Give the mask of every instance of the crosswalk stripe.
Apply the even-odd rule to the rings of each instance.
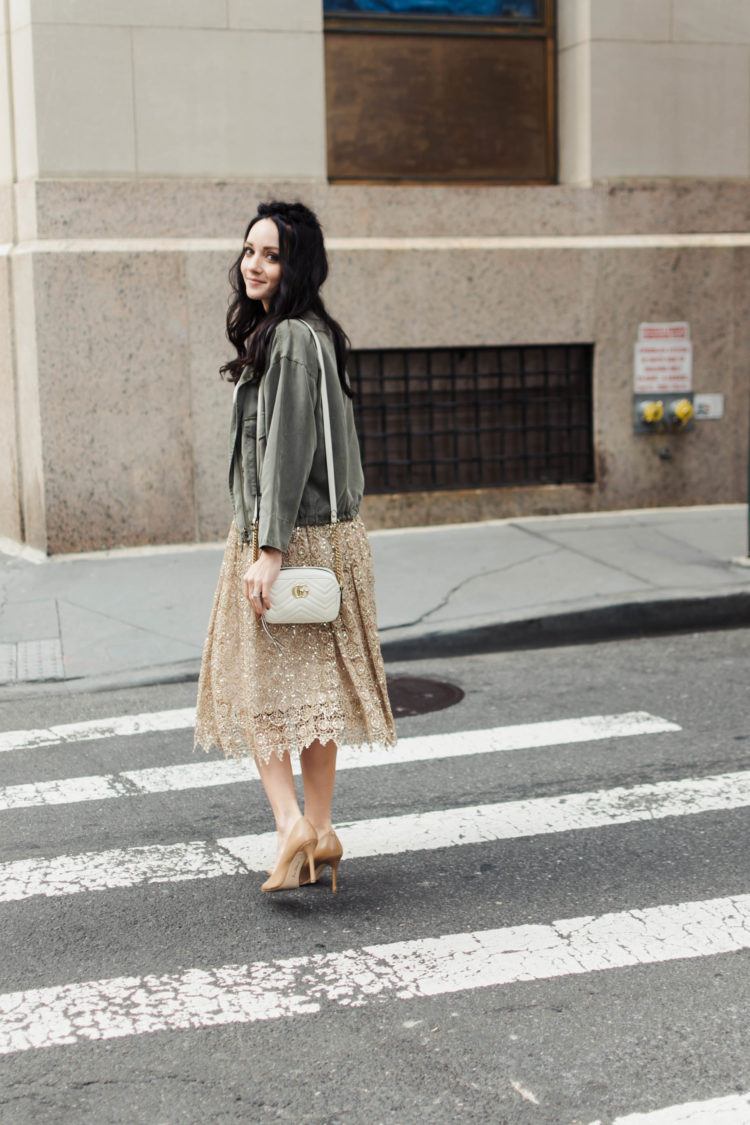
[[[374,749],[342,747],[337,769],[342,770],[519,750],[679,731],[679,724],[644,712],[629,712],[615,715],[598,715],[469,731],[403,738],[395,748]],[[72,803],[225,785],[257,779],[257,771],[249,761],[210,760],[163,767],[154,767],[109,774],[18,784],[0,788],[0,810]]]
[[[701,958],[750,948],[750,896],[738,896],[560,920],[548,925],[531,924],[347,949],[337,952],[246,964],[227,964],[159,976],[121,977],[65,984],[0,995],[0,1054],[164,1031],[203,1028],[318,1013],[329,1007],[357,1007],[372,1003],[426,998],[469,990],[684,959]]]
[[[37,896],[54,897],[86,892],[129,888],[144,884],[205,879],[247,873],[246,865],[228,853],[224,854],[216,842],[199,840],[166,845],[148,845],[72,855],[63,855],[47,859],[26,859],[13,861],[0,865],[0,903],[19,901]]]
[[[727,811],[750,806],[750,770],[734,773],[601,790],[360,821],[339,826],[348,859],[352,859],[450,847],[625,824],[713,811]],[[37,896],[57,896],[135,886],[146,883],[180,881],[264,871],[274,853],[275,833],[266,833],[204,841],[135,847],[75,855],[16,860],[0,865],[0,902],[18,901]]]
[[[747,1125],[750,1120],[750,1093],[701,1101],[695,1101],[667,1107],[654,1111],[635,1113],[615,1119],[611,1125]],[[597,1120],[591,1125],[602,1125]]]
[[[28,730],[19,730],[0,733],[0,752],[39,748],[90,740],[137,735],[152,732],[164,732],[194,727],[195,708],[143,713]],[[656,722],[661,724],[657,730],[680,730],[679,726],[642,712],[633,712],[620,715],[604,715],[494,728],[508,732],[508,738],[516,737],[524,741],[531,737],[567,742],[585,741],[591,738],[610,737],[607,733],[597,733],[601,727],[616,726],[620,720],[627,728],[624,733],[638,733],[628,729],[643,723]]]
[[[38,748],[63,743],[77,742],[119,736],[128,736],[150,732],[178,730],[193,727],[195,720],[195,708],[189,708],[120,716],[103,719],[56,725],[46,728],[13,731],[0,733],[0,752]]]

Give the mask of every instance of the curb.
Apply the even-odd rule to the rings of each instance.
[[[629,602],[509,622],[498,622],[470,629],[424,633],[415,638],[406,637],[380,642],[385,661],[422,659],[426,656],[457,656],[522,649],[557,647],[572,644],[593,643],[707,629],[726,629],[750,625],[750,592],[741,591],[736,593],[703,597],[663,599],[649,602]]]
[[[22,681],[0,684],[0,703],[41,695],[76,694],[123,690],[167,684],[197,682],[200,670],[200,659],[117,672],[73,678],[42,681]]]
[[[380,641],[385,663],[527,649],[558,647],[575,644],[594,643],[705,630],[750,627],[750,592],[739,591],[734,593],[704,597],[670,598],[647,602],[629,602],[509,622],[500,621],[465,630],[423,632],[417,636]],[[200,659],[182,662],[64,680],[9,683],[0,686],[0,702],[40,695],[113,691],[168,684],[198,681]]]

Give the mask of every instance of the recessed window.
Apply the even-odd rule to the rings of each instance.
[[[363,350],[352,352],[349,369],[355,396],[355,411],[368,492],[372,494],[530,484],[553,484],[594,481],[592,378],[593,347],[586,345],[433,349]]]
[[[325,40],[329,178],[335,181],[513,183],[550,183],[555,177],[555,65],[553,0],[325,0]]]

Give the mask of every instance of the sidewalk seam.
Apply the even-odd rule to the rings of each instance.
[[[60,599],[67,605],[86,613],[103,618],[104,620],[113,622],[118,625],[133,629],[144,633],[190,647],[195,647],[180,638],[162,632],[156,629],[136,624],[125,619],[103,612],[99,609],[93,609],[66,598]]]
[[[519,526],[518,529],[533,537],[539,538],[546,542],[554,543],[559,550],[566,550],[588,561],[593,562],[615,572],[616,574],[625,575],[634,581],[644,584],[648,588],[655,590],[660,589],[658,585],[648,579],[644,579],[619,566],[615,565],[572,546],[560,544],[541,533]]]

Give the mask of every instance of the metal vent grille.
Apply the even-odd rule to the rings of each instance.
[[[368,492],[381,493],[547,483],[588,482],[594,479],[592,387],[593,348],[589,344],[485,348],[366,350],[352,352],[348,369],[356,398],[354,403]]]

